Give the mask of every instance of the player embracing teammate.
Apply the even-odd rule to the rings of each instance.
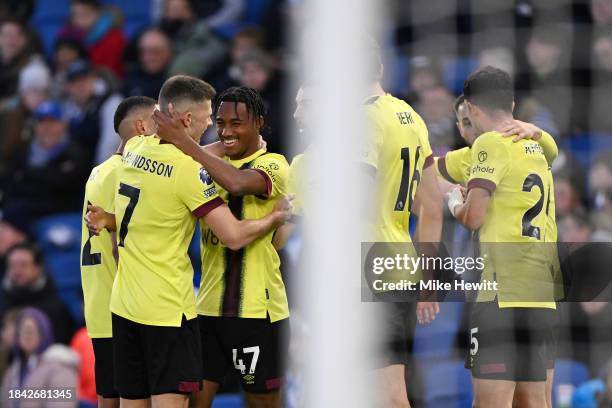
[[[227,358],[237,369],[246,364],[258,391],[250,402],[250,406],[275,406],[282,377],[276,370],[274,353],[278,348],[274,341],[280,338],[288,312],[283,308],[284,290],[280,276],[267,273],[262,255],[267,249],[265,242],[271,239],[271,233],[289,217],[291,205],[281,196],[284,190],[281,177],[277,177],[273,170],[281,170],[284,159],[273,156],[255,161],[259,155],[249,151],[245,163],[253,166],[259,189],[253,198],[262,201],[251,205],[224,200],[218,195],[219,188],[205,169],[175,145],[164,141],[156,134],[131,137],[125,144],[121,164],[114,179],[112,202],[91,202],[86,218],[89,229],[98,234],[105,230],[116,232],[119,257],[118,268],[105,313],[112,314],[112,339],[116,391],[124,407],[184,407],[189,394],[201,390],[203,343],[196,302],[192,281],[193,271],[186,252],[198,219],[202,220],[220,252],[210,256],[226,258],[208,265],[220,268],[216,272],[220,278],[212,281],[222,289],[223,304],[231,304],[236,318],[259,320],[250,326],[245,322],[238,328],[226,323],[233,331],[214,332],[214,336],[223,336],[223,367],[227,366]],[[160,92],[159,105],[162,111],[171,114],[184,136],[196,143],[204,131],[211,123],[213,88],[202,80],[186,76],[176,76],[167,80]],[[238,115],[239,101],[229,101],[228,115]],[[223,147],[242,146],[238,135]],[[257,254],[250,262],[256,266],[245,271],[251,253]],[[234,119],[227,119],[232,131],[239,127]],[[264,119],[250,111],[249,115],[257,123]],[[233,336],[243,336],[238,340],[243,347],[237,348]],[[253,296],[242,294],[251,287]],[[211,367],[209,354],[204,367]],[[266,248],[249,251],[259,245]],[[108,239],[104,235],[94,239]],[[246,360],[250,352],[252,360]]]

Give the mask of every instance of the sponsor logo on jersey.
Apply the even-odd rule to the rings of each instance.
[[[472,169],[472,174],[479,172],[482,173],[486,173],[493,174],[495,170],[495,168],[487,166],[483,166],[476,164]]]
[[[480,151],[478,154],[478,159],[480,163],[482,163],[487,160],[488,154],[484,151]]]

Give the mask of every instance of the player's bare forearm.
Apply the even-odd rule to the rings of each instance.
[[[423,170],[423,175],[422,180],[417,189],[414,204],[417,211],[418,222],[417,227],[417,237],[419,242],[430,243],[436,243],[440,241],[443,219],[442,204],[443,202],[438,183],[437,177],[433,166],[430,166]]]
[[[201,147],[202,149],[206,150],[217,157],[222,158],[225,156],[225,152],[222,144],[219,140],[215,142],[211,143]]]
[[[476,230],[480,228],[484,222],[488,205],[490,198],[490,193],[484,189],[480,188],[471,188],[468,193],[465,202],[455,207],[454,214],[455,218],[463,225],[470,230]]]
[[[227,191],[232,195],[263,195],[267,193],[267,185],[263,176],[254,170],[250,169],[242,170],[235,168],[234,166],[212,153],[210,149],[202,148],[192,139],[182,139],[175,145],[181,150],[203,166],[215,182]]]
[[[205,216],[204,220],[213,232],[225,246],[233,250],[237,250],[251,243],[271,230],[280,226],[290,218],[292,207],[289,199],[283,198],[277,202],[272,212],[263,218],[251,220],[237,220],[226,205],[217,207]]]
[[[281,250],[286,244],[289,239],[293,234],[295,230],[296,226],[293,222],[287,222],[278,228],[273,238],[272,244],[276,250]]]

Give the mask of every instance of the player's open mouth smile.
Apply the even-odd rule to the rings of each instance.
[[[237,145],[238,139],[236,138],[222,138],[221,141],[224,147],[231,147],[235,146],[236,143]]]

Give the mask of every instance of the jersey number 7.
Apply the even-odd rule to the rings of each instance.
[[[140,193],[140,189],[120,182],[120,185],[118,193],[129,198],[129,202],[126,208],[121,224],[119,232],[119,241],[118,246],[124,247],[124,242],[128,232],[128,227],[135,208],[138,202]]]
[[[403,162],[401,179],[397,199],[395,204],[394,211],[403,211],[405,207],[406,201],[408,201],[408,211],[410,211],[413,202],[414,190],[420,181],[421,176],[417,169],[417,165],[420,155],[421,146],[417,146],[415,153],[414,164],[414,172],[410,176],[410,149],[407,147],[402,148],[400,156]]]

